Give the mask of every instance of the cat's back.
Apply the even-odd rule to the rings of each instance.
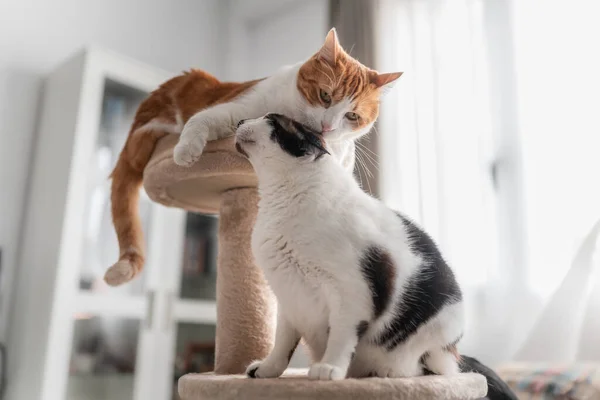
[[[250,92],[258,84],[265,80],[259,79],[242,82],[223,82],[207,72],[199,69],[192,69],[163,83],[146,98],[138,108],[132,131],[152,121],[164,122],[177,121],[182,127],[193,115],[202,110],[215,105],[228,102]]]

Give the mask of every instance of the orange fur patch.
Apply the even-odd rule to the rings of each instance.
[[[332,105],[346,98],[350,98],[355,108],[351,110],[360,116],[359,120],[354,122],[355,129],[359,129],[373,122],[378,118],[380,90],[372,81],[378,73],[366,67],[340,49],[335,65],[331,65],[316,54],[300,68],[297,83],[298,89],[309,103],[314,106],[328,107],[320,98],[320,90],[324,90],[331,95]]]
[[[301,66],[298,76],[297,87],[308,103],[314,106],[329,107],[345,99],[350,99],[354,107],[351,111],[359,115],[358,120],[352,121],[354,130],[362,128],[372,123],[377,119],[379,111],[379,100],[382,87],[394,81],[400,77],[401,73],[380,74],[376,71],[365,66],[345,52],[339,43],[335,29],[331,29],[328,34],[324,45],[317,53]],[[331,102],[327,103],[323,101],[320,95],[321,90],[325,91],[331,98]]]
[[[139,190],[142,184],[143,172],[154,150],[157,141],[168,134],[170,130],[182,129],[177,125],[183,125],[192,116],[203,109],[216,104],[229,101],[257,83],[259,80],[240,83],[228,82],[221,82],[213,76],[201,70],[191,70],[164,83],[144,100],[138,109],[127,140],[118,160],[117,164],[111,175],[112,180],[111,195],[112,216],[119,243],[120,251],[120,260],[107,271],[106,281],[115,286],[132,279],[141,272],[145,259],[143,232],[138,208]],[[129,270],[124,272],[126,266]]]

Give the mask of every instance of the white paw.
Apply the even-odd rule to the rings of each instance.
[[[200,135],[194,135],[189,139],[185,138],[182,133],[180,140],[174,149],[173,157],[176,164],[185,167],[189,167],[195,163],[201,156],[205,146],[206,142]]]
[[[334,366],[329,364],[323,363],[314,363],[310,368],[308,374],[309,379],[314,380],[341,380],[345,378],[345,372],[342,368]]]
[[[121,284],[125,283],[129,281],[133,278],[135,274],[135,270],[133,265],[127,260],[121,260],[109,268],[105,274],[104,279],[107,284],[111,286],[117,286]]]
[[[283,367],[277,365],[266,360],[252,362],[246,369],[246,374],[251,378],[275,378],[281,376],[285,370],[285,366]]]

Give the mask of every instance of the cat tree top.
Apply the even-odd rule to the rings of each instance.
[[[214,214],[218,213],[221,200],[221,194],[232,189],[252,187],[257,187],[257,179],[249,161],[235,150],[234,137],[209,142],[205,148],[202,157],[190,168],[183,167],[176,165],[173,159],[173,149],[179,140],[179,135],[171,134],[158,141],[156,148],[144,171],[144,188],[152,200],[167,206],[178,207],[189,211]]]

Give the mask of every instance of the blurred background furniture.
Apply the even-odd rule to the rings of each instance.
[[[11,348],[11,357],[17,357],[27,378],[16,388],[17,398],[36,399],[38,390],[48,399],[172,399],[177,378],[186,372],[212,369],[216,318],[215,293],[218,220],[214,217],[167,208],[151,202],[144,192],[141,201],[141,213],[149,251],[144,273],[134,281],[118,288],[109,288],[102,279],[107,266],[118,257],[118,248],[110,213],[108,177],[124,142],[136,108],[147,94],[173,75],[122,56],[95,48],[87,48],[66,61],[48,77],[44,96],[31,193],[32,202],[27,214],[24,240],[33,251],[24,251],[23,260],[33,278],[24,282],[27,294],[17,305],[20,311],[13,327],[23,334]],[[205,342],[205,353],[189,357],[189,344]]]

